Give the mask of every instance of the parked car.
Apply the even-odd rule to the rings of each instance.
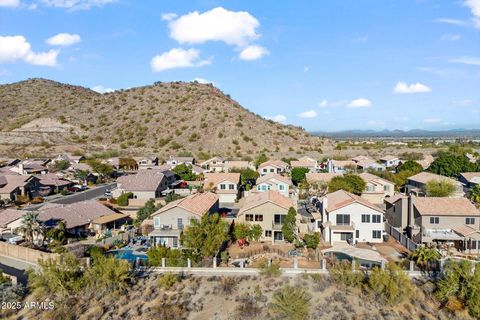
[[[106,190],[104,194],[104,197],[107,198],[111,198],[112,196],[112,195],[111,191],[107,190]]]
[[[79,184],[75,185],[69,188],[68,190],[73,193],[82,191],[86,190],[86,187],[82,185],[77,185]]]

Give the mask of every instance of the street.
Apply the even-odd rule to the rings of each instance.
[[[116,187],[116,183],[112,183],[110,184],[102,185],[82,192],[76,193],[69,195],[56,198],[48,201],[48,197],[45,202],[40,204],[31,205],[27,207],[23,208],[23,210],[37,210],[47,203],[67,204],[71,204],[77,202],[89,200],[102,197],[107,189],[112,189]]]

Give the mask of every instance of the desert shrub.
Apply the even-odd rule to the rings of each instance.
[[[281,289],[277,291],[273,294],[272,301],[270,308],[270,312],[278,317],[282,319],[299,320],[307,319],[309,316],[310,310],[310,304],[311,296],[304,288],[298,287],[294,287],[287,285]]]
[[[272,261],[270,265],[269,264],[268,260],[265,258],[259,262],[259,269],[260,274],[264,276],[269,278],[276,277],[280,276],[282,272],[280,269],[280,267],[279,263]]]
[[[313,249],[317,249],[318,246],[320,242],[320,233],[316,232],[317,233],[309,234],[305,234],[303,239],[306,247],[309,248]]]
[[[116,259],[115,257],[111,256],[107,257],[102,255],[95,255],[92,260],[91,267],[85,269],[84,274],[85,281],[87,285],[87,288],[91,289],[91,292],[102,293],[119,293],[125,291],[128,287],[127,283],[131,280],[131,275],[130,264],[125,260]]]
[[[160,287],[162,288],[169,289],[179,281],[179,279],[178,275],[171,273],[167,272],[160,276],[159,280],[158,281]]]
[[[237,305],[236,312],[238,319],[253,319],[258,318],[262,311],[262,309],[259,305],[255,298],[252,298],[251,296],[248,296],[241,298],[240,303]]]
[[[117,201],[117,202],[119,206],[128,206],[129,200],[131,198],[133,198],[133,193],[129,192],[121,194],[118,198]]]
[[[358,266],[355,270],[352,270],[352,264],[348,261],[341,261],[333,266],[330,270],[330,275],[333,280],[337,283],[347,287],[360,287],[363,282],[365,277],[364,273],[358,270]]]
[[[378,299],[382,300],[388,304],[392,304],[401,302],[411,296],[413,292],[413,286],[410,279],[407,274],[394,263],[389,263],[384,270],[378,267],[372,270],[368,277],[367,287]]]
[[[220,286],[219,284],[220,289],[220,293],[226,294],[230,294],[235,291],[235,290],[237,286],[237,280],[233,277],[223,277],[221,278],[220,279]]]

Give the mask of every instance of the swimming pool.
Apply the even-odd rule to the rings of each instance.
[[[108,253],[113,255],[115,258],[120,259],[127,260],[130,262],[136,262],[137,258],[138,258],[143,262],[147,262],[148,258],[146,254],[141,252],[137,252],[130,249],[120,249],[118,250],[113,250],[108,252]]]
[[[334,258],[340,261],[345,260],[351,261],[354,260],[362,266],[362,267],[371,268],[375,266],[381,266],[381,262],[377,261],[373,261],[357,258],[343,252],[334,251],[330,251],[325,253],[325,256],[332,258]]]

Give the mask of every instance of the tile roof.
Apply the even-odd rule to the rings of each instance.
[[[316,162],[312,161],[304,160],[294,160],[290,162],[291,167],[294,168],[305,168],[316,167]]]
[[[464,237],[466,237],[475,233],[480,232],[480,231],[469,226],[462,224],[464,225],[459,225],[452,228],[453,231]]]
[[[443,181],[447,181],[451,182],[455,184],[459,184],[459,182],[451,178],[444,176],[435,174],[428,172],[421,172],[417,174],[408,178],[408,180],[410,180],[424,184],[426,184],[431,181],[439,180]]]
[[[276,173],[270,173],[268,174],[260,177],[256,180],[256,184],[258,184],[272,180],[275,180],[280,181],[289,185],[292,185],[292,182],[290,178],[286,177]]]
[[[385,197],[385,201],[392,204],[396,203],[398,200],[407,198],[409,197],[400,193],[398,193],[393,196],[389,197]]]
[[[174,208],[178,207],[197,215],[202,216],[212,208],[219,199],[219,196],[211,192],[207,192],[203,193],[196,193],[175,201],[170,202],[161,208],[152,215],[153,216],[160,214]]]
[[[327,194],[327,195],[323,197],[328,199],[326,211],[331,212],[339,209],[354,203],[358,203],[368,207],[375,210],[384,213],[381,209],[376,206],[368,201],[354,194],[347,192],[343,190],[339,190],[332,193]]]
[[[468,182],[471,182],[480,183],[480,172],[467,172],[463,173],[460,173],[460,175],[464,177]]]
[[[19,187],[22,187],[31,182],[29,180],[33,177],[30,175],[2,175],[3,179],[2,180],[6,181],[6,185],[1,186],[2,184],[0,183],[0,193],[10,193]]]
[[[52,173],[48,173],[46,174],[34,175],[35,177],[39,179],[39,181],[42,185],[51,186],[65,186],[73,183],[70,181],[59,178],[56,174]]]
[[[161,170],[149,169],[151,170],[139,170],[136,174],[123,176],[119,177],[117,180],[118,187],[126,191],[154,191],[158,189],[161,183],[165,176]]]
[[[329,183],[333,177],[340,177],[344,175],[341,173],[306,173],[305,177],[308,183],[316,182],[320,182]]]
[[[215,188],[219,184],[222,182],[227,181],[238,184],[240,183],[240,173],[205,173],[204,175],[205,181],[204,185],[206,189]]]
[[[2,228],[6,228],[8,224],[22,217],[26,212],[22,210],[10,209],[6,209],[4,210],[0,210],[0,227]]]
[[[231,160],[225,162],[225,168],[229,169],[236,168],[242,169],[251,167],[250,166],[250,164],[248,161],[234,160],[229,161]]]
[[[380,158],[380,160],[384,161],[389,161],[396,160],[400,159],[397,156],[387,155]]]
[[[288,164],[280,160],[274,159],[276,160],[269,160],[259,165],[259,169],[268,166],[270,166],[282,168],[287,168],[288,166]]]
[[[243,205],[238,214],[239,215],[243,214],[244,212],[266,203],[272,203],[278,206],[288,210],[290,207],[294,207],[294,203],[292,199],[285,197],[279,193],[271,190],[259,193],[252,193],[247,197],[246,197]]]
[[[68,229],[89,224],[92,221],[102,216],[110,215],[116,212],[95,200],[89,200],[66,205],[45,206],[38,210],[39,214],[39,220],[43,221],[54,220],[63,220],[65,223]]]
[[[129,217],[129,215],[120,213],[113,213],[111,214],[102,216],[93,220],[92,223],[97,224],[104,224],[112,222]]]
[[[373,174],[365,172],[358,175],[366,182],[369,183],[369,182],[372,183],[384,185],[385,184],[390,184],[394,185],[394,183]]]
[[[349,160],[331,160],[331,164],[332,163],[334,167],[343,167],[350,166],[354,167],[356,166],[356,162]]]
[[[428,154],[425,154],[423,159],[421,160],[417,160],[415,161],[421,165],[423,169],[427,169],[434,160],[433,156]]]
[[[373,160],[366,156],[360,155],[361,156],[357,156],[351,159],[352,161],[356,162],[369,161],[373,161]]]
[[[432,197],[412,197],[414,207],[416,208],[420,215],[429,215],[452,216],[480,216],[480,211],[466,198],[454,198]]]

